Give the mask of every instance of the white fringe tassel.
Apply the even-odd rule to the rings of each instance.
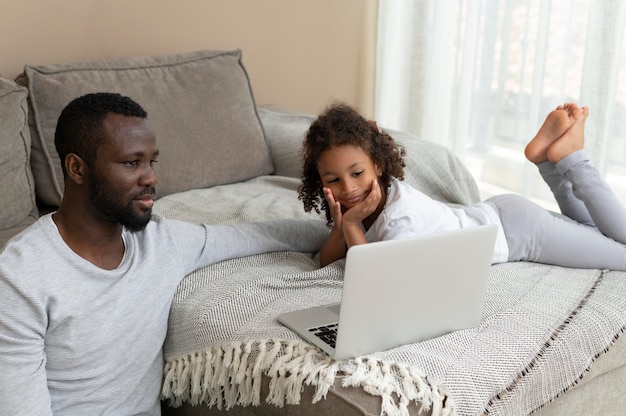
[[[309,344],[296,340],[266,340],[228,343],[218,347],[214,347],[165,362],[162,399],[169,400],[169,405],[177,407],[187,402],[193,405],[203,404],[220,409],[229,409],[235,406],[259,406],[261,399],[262,375],[269,377],[269,393],[265,401],[281,408],[286,404],[300,404],[302,387],[306,384],[316,386],[312,404],[325,398],[336,377],[342,377],[342,387],[359,387],[370,394],[381,397],[381,415],[396,416],[408,416],[410,402],[420,405],[434,416],[455,416],[451,401],[440,386],[430,384],[426,376],[418,373],[416,369],[396,363],[387,363],[368,357],[362,357],[346,361],[335,361]]]

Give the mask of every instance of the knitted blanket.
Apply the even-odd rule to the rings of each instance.
[[[337,376],[344,386],[353,386],[380,397],[383,415],[405,415],[410,402],[431,409],[432,415],[528,414],[576,384],[597,357],[609,348],[623,330],[626,320],[626,273],[595,270],[570,269],[529,263],[510,263],[492,267],[482,319],[478,327],[455,332],[433,339],[345,361],[332,360],[277,322],[276,317],[281,312],[340,301],[344,263],[339,261],[321,269],[313,253],[275,252],[222,262],[194,272],[182,281],[173,302],[164,353],[166,361],[162,396],[175,405],[184,402],[226,408],[259,404],[263,400],[278,406],[301,403],[300,390],[305,383],[316,387],[314,402],[323,399]],[[295,196],[296,179],[282,177],[262,177],[247,182],[178,194],[158,200],[156,210],[166,216],[197,222],[222,223],[284,217],[307,218]],[[270,379],[270,395],[261,398],[260,389],[262,375]]]

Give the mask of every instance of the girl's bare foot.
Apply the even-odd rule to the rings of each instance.
[[[539,164],[548,160],[547,153],[548,148],[572,126],[576,120],[573,114],[579,108],[574,104],[570,103],[566,103],[549,113],[537,134],[527,145],[525,149],[525,155],[528,160],[535,164]]]
[[[556,163],[568,155],[575,151],[583,149],[584,145],[584,127],[586,119],[589,113],[588,107],[582,107],[574,111],[575,120],[571,127],[557,140],[548,148],[546,153],[547,157],[552,163]]]

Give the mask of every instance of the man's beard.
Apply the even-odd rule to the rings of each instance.
[[[100,210],[103,215],[111,220],[116,221],[131,232],[135,232],[143,230],[149,222],[151,218],[151,209],[147,209],[143,210],[139,213],[133,209],[133,198],[125,204],[118,199],[101,186],[101,182],[93,174],[91,180],[90,197],[91,203]],[[152,187],[146,188],[146,192],[154,195],[155,189]]]

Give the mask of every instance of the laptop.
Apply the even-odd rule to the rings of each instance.
[[[278,321],[311,343],[339,361],[439,336],[453,331],[477,326],[480,321],[497,230],[494,224],[424,235],[407,239],[391,240],[354,246],[347,251],[341,303],[315,307],[279,314]]]

